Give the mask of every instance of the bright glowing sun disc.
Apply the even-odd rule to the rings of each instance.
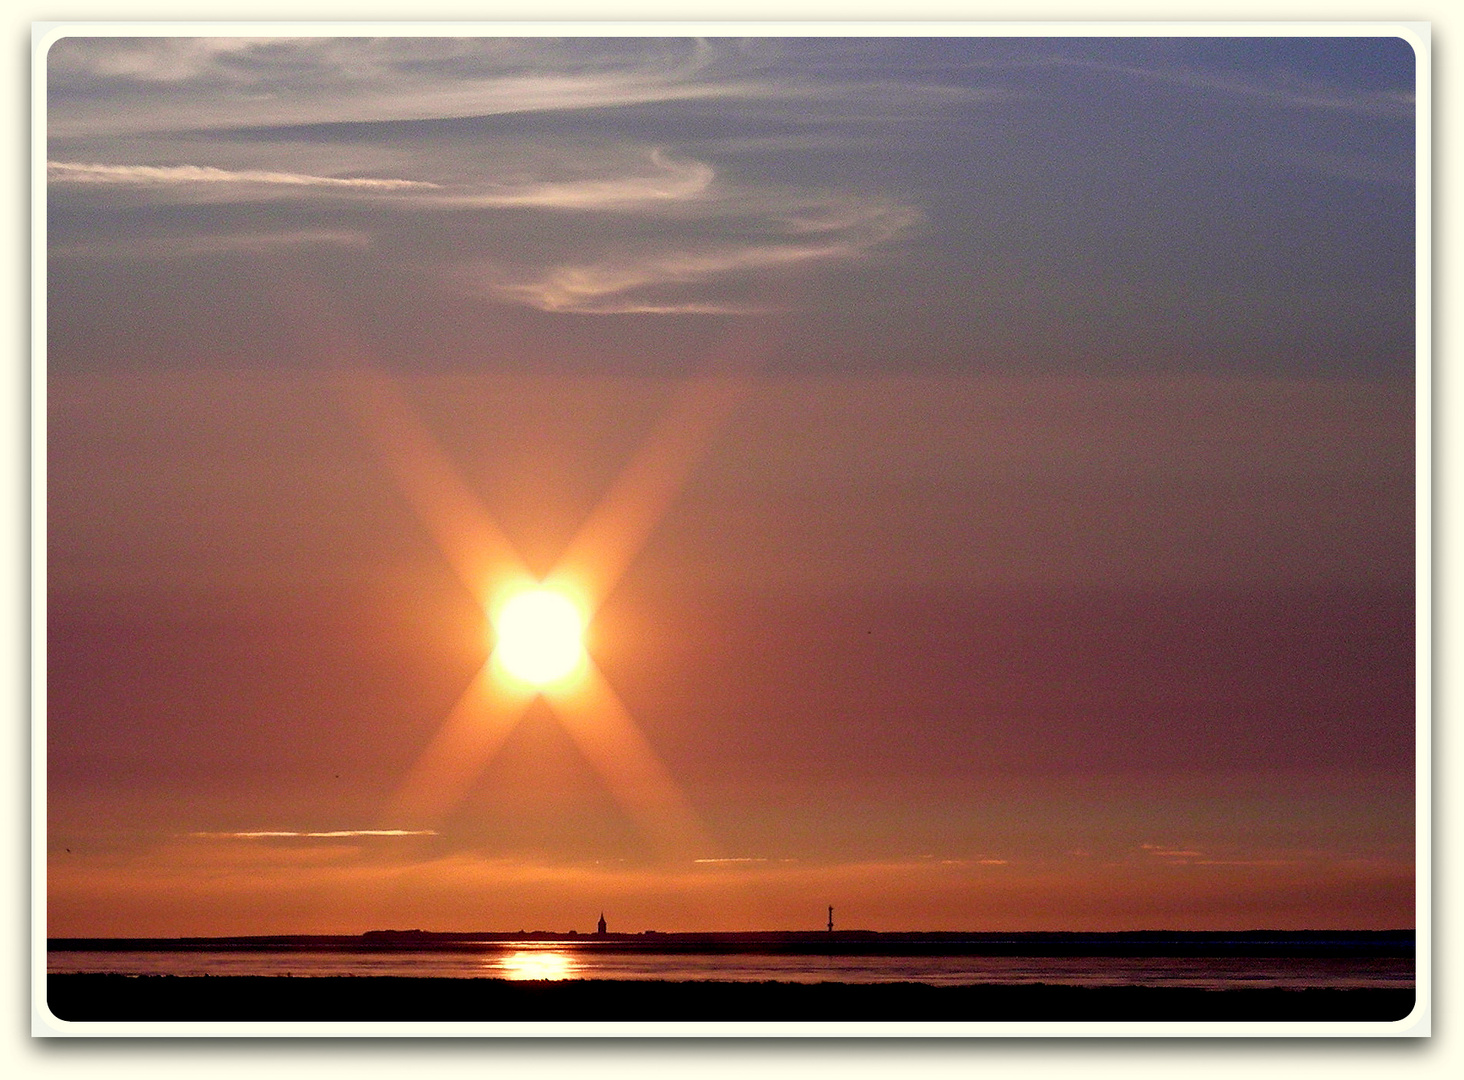
[[[516,678],[535,686],[545,686],[567,677],[578,667],[583,657],[584,620],[575,604],[565,594],[549,589],[533,589],[516,594],[503,604],[495,621],[496,643],[495,655],[506,671]]]

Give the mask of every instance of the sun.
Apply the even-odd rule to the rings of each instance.
[[[584,619],[578,607],[565,593],[549,588],[533,588],[514,594],[502,604],[493,622],[496,640],[495,657],[509,675],[533,686],[541,688],[565,679],[580,667],[584,659]]]

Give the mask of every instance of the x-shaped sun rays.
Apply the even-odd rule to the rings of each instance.
[[[556,588],[577,599],[588,621],[625,573],[716,436],[746,394],[760,349],[744,334],[728,342],[720,369],[683,384],[663,418],[618,476],[543,581],[537,582],[514,546],[411,407],[394,379],[377,368],[356,367],[340,372],[341,395],[441,553],[490,618],[505,596],[528,585]],[[493,650],[391,799],[384,819],[394,827],[430,827],[439,823],[460,803],[538,694],[542,694],[580,751],[634,824],[663,858],[680,859],[712,853],[710,837],[614,690],[589,654],[573,678],[533,689],[505,673]]]

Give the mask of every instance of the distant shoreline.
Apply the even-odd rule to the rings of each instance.
[[[484,978],[213,976],[135,975],[48,975],[48,1005],[55,1016],[64,1021],[760,1021],[1396,1021],[1408,1016],[1414,1006],[1414,989],[1251,989],[1217,990],[1147,986],[1087,987],[1048,984],[936,986],[919,983],[828,983],[589,980],[521,982]]]
[[[984,932],[775,931],[614,934],[560,934],[552,931],[488,932],[411,931],[368,931],[364,934],[288,934],[206,938],[47,938],[47,950],[53,953],[135,951],[150,953],[189,953],[193,951],[317,950],[329,951],[471,950],[489,945],[544,944],[645,953],[789,953],[903,956],[1169,956],[1412,957],[1417,949],[1412,929],[1383,931],[1125,931],[1102,934],[1050,931],[995,934]]]
[[[998,933],[970,932],[779,931],[696,933],[581,934],[540,931],[509,933],[434,932],[418,930],[380,930],[358,935],[292,935],[156,938],[48,938],[48,951],[151,952],[234,951],[398,951],[428,949],[446,951],[529,944],[548,944],[569,949],[657,953],[748,953],[915,956],[934,955],[1042,956],[1287,957],[1310,958],[1413,957],[1417,949],[1413,930],[1351,931],[1136,931],[1107,933],[1051,932]]]

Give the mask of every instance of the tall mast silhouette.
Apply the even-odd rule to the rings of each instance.
[[[828,908],[828,922],[827,929],[829,933],[832,933],[834,928],[833,919],[833,908],[830,904]]]

